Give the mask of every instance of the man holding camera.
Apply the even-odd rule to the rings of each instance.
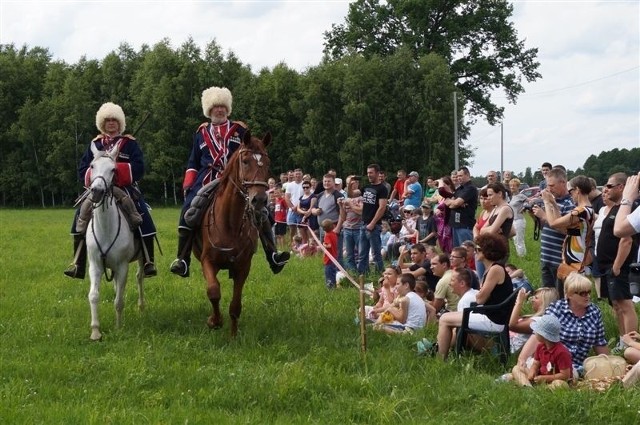
[[[559,210],[559,216],[563,216],[571,212],[576,207],[567,188],[567,178],[566,171],[559,167],[551,169],[547,176],[547,190],[554,196],[555,202],[544,202],[544,206],[537,204],[533,205],[531,211],[534,216],[539,219],[542,226],[540,237],[541,249],[541,258],[540,256],[542,286],[556,288],[557,276],[557,271],[559,266],[562,261],[562,250],[565,234],[554,229],[547,223],[545,210],[549,210],[554,209]]]
[[[627,199],[623,199],[623,193],[627,176],[623,173],[616,173],[610,176],[604,188],[603,196],[611,201],[613,205],[603,221],[597,245],[597,258],[600,269],[603,273],[602,281],[607,284],[609,300],[614,310],[620,336],[617,346],[613,349],[621,354],[626,346],[622,339],[623,335],[638,329],[638,318],[632,298],[629,280],[629,276],[631,265],[637,258],[638,247],[637,242],[631,235],[619,237],[615,235],[614,230],[617,214],[622,208],[629,209],[632,201]]]

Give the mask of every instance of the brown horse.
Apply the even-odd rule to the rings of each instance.
[[[229,270],[229,276],[233,279],[234,285],[233,295],[229,309],[231,320],[231,335],[236,336],[238,328],[238,322],[242,308],[241,299],[243,287],[250,270],[252,258],[256,250],[259,231],[260,210],[265,207],[268,199],[267,193],[270,161],[265,148],[271,143],[271,136],[268,132],[262,140],[251,136],[250,132],[246,131],[241,145],[230,159],[218,185],[214,200],[208,208],[203,218],[201,234],[197,235],[194,245],[194,254],[201,262],[204,276],[207,282],[207,294],[213,309],[212,313],[207,322],[208,326],[215,329],[220,328],[223,322],[219,307],[221,296],[220,283],[217,277],[218,272],[223,269]]]

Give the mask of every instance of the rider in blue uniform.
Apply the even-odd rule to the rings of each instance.
[[[204,186],[220,177],[232,155],[240,146],[247,127],[243,122],[228,120],[232,110],[232,94],[227,88],[211,87],[203,91],[201,101],[204,116],[211,120],[200,125],[194,136],[192,148],[183,182],[184,202],[179,222],[178,230],[179,236],[177,257],[172,264],[170,269],[172,273],[185,277],[189,277],[193,232],[193,228],[185,220],[185,214],[197,192]],[[274,236],[271,229],[268,212],[266,207],[260,212],[261,218],[260,237],[267,259],[273,272],[278,274],[290,257],[288,252],[277,253]]]
[[[141,237],[146,248],[144,270],[144,277],[151,277],[157,275],[157,270],[154,263],[154,242],[156,229],[141,193],[137,186],[137,182],[142,179],[144,172],[144,159],[142,151],[136,140],[130,135],[121,135],[126,127],[125,115],[121,107],[113,103],[109,102],[102,105],[96,113],[96,125],[101,134],[95,137],[90,143],[82,158],[78,168],[79,179],[88,187],[91,181],[91,172],[90,165],[94,158],[91,146],[95,145],[98,150],[110,152],[117,144],[120,150],[116,162],[116,172],[114,178],[114,184],[126,192],[133,201],[135,208],[142,218],[142,225],[133,232]],[[74,251],[76,255],[74,261],[63,273],[69,277],[83,279],[85,275],[87,252],[86,254],[85,234],[77,229],[78,217],[81,209],[77,209],[71,230],[74,240]]]

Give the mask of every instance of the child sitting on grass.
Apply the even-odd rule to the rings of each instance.
[[[323,243],[323,245],[334,260],[337,256],[338,236],[334,231],[335,225],[331,219],[326,219],[322,221],[321,225],[325,233]],[[330,257],[325,253],[323,257],[324,270],[326,287],[329,289],[336,289],[336,276],[337,268]]]
[[[560,340],[561,323],[554,315],[544,315],[530,325],[535,335],[539,342],[533,358],[533,362],[529,368],[517,365],[513,369],[513,376],[516,382],[523,386],[530,386],[534,383],[539,384],[549,384],[553,387],[567,386],[567,381],[572,378],[572,355]]]

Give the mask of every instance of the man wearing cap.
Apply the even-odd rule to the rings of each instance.
[[[416,208],[420,208],[423,196],[423,190],[421,185],[418,181],[419,175],[415,170],[409,173],[406,183],[405,181],[405,190],[402,196],[404,206],[410,205]]]
[[[200,124],[194,136],[192,148],[183,182],[184,203],[179,222],[178,231],[179,235],[177,259],[171,265],[171,272],[182,277],[188,277],[190,273],[190,257],[192,246],[192,228],[185,220],[185,214],[197,192],[204,186],[220,177],[232,155],[240,147],[247,125],[239,121],[235,122],[228,119],[232,111],[232,94],[227,88],[211,87],[203,91],[201,99],[203,114],[212,121]],[[260,238],[268,261],[274,274],[280,272],[290,257],[288,252],[278,254],[267,211],[265,207],[261,212]]]
[[[142,151],[135,138],[130,135],[122,135],[126,127],[125,114],[120,106],[110,102],[106,102],[100,107],[96,114],[96,126],[100,132],[90,143],[81,160],[78,170],[79,179],[88,187],[91,181],[91,166],[94,156],[91,147],[95,146],[98,150],[109,152],[116,147],[119,153],[116,162],[116,169],[113,181],[116,186],[124,191],[123,196],[118,201],[123,204],[132,203],[132,199],[137,200],[133,203],[140,216],[141,224],[137,227],[140,221],[130,226],[136,229],[134,233],[141,236],[145,246],[145,261],[143,272],[145,277],[152,277],[158,275],[154,262],[154,241],[156,229],[141,193],[137,186],[137,182],[142,179],[144,172],[144,159]],[[81,217],[79,208],[76,212],[72,226],[71,233],[74,237],[74,247],[75,257],[74,262],[64,271],[64,275],[74,278],[83,279],[85,275],[87,251],[85,241],[85,235],[86,227],[89,217]],[[132,212],[125,209],[126,214]],[[91,200],[84,200],[90,204]],[[91,212],[87,207],[86,211]]]

